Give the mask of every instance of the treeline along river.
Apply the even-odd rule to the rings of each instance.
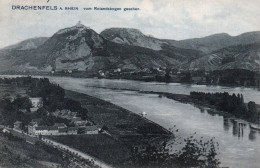
[[[207,111],[207,109],[203,110],[197,108],[192,105],[178,102],[164,97],[160,98],[157,94],[144,94],[137,91],[130,91],[134,90],[176,93],[181,94],[188,94],[192,91],[207,92],[221,92],[238,93],[243,94],[245,102],[254,101],[258,104],[260,104],[260,93],[258,89],[250,88],[213,86],[199,85],[190,85],[171,83],[173,84],[155,83],[126,80],[89,79],[85,79],[66,77],[49,77],[50,81],[58,84],[65,89],[71,90],[97,97],[115,104],[127,109],[138,114],[144,112],[148,114],[145,117],[155,122],[168,129],[174,127],[179,130],[175,133],[184,138],[196,132],[195,137],[209,139],[214,136],[220,147],[218,156],[221,162],[221,166],[227,166],[233,168],[256,168],[260,167],[260,132],[251,130],[247,122],[234,118],[228,118],[217,114],[213,114]],[[130,89],[128,90],[121,90],[123,89]]]

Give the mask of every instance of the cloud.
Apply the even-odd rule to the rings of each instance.
[[[255,31],[260,29],[260,22],[258,21],[260,0],[172,0],[126,0],[122,1],[114,0],[61,0],[50,0],[49,4],[46,0],[0,0],[0,24],[1,28],[0,47],[3,47],[25,39],[37,36],[50,36],[58,30],[62,28],[74,25],[80,20],[86,25],[98,32],[100,32],[106,28],[117,27],[126,27],[137,28],[146,34],[151,34],[156,37],[160,38],[175,39],[183,39],[206,36],[211,34],[224,32],[235,35],[250,31]],[[27,11],[11,10],[12,5],[23,5],[21,4],[36,5],[44,5],[68,7],[79,7],[80,11]],[[81,9],[84,7],[96,7],[136,7],[142,9],[138,11],[130,11],[126,12],[120,11],[115,12],[109,11],[85,11]]]

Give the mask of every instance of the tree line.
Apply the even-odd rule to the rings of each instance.
[[[217,93],[194,92],[190,92],[190,94],[191,98],[196,99],[199,101],[203,102],[216,107],[217,110],[225,111],[232,114],[236,116],[241,116],[247,119],[250,119],[255,121],[259,121],[260,117],[260,116],[257,110],[257,106],[255,102],[251,101],[247,103],[244,102],[244,99],[242,94],[230,94],[226,92],[222,93],[217,92]]]
[[[8,97],[6,97],[0,101],[0,107],[2,118],[2,123],[6,125],[12,125],[16,121],[22,121],[23,126],[27,125],[32,119],[41,118],[44,125],[52,125],[56,122],[62,122],[68,125],[70,122],[69,120],[49,115],[48,116],[49,112],[53,112],[57,110],[67,109],[76,112],[78,112],[78,116],[83,119],[87,119],[87,109],[83,109],[80,102],[65,97],[65,90],[58,85],[50,83],[49,79],[45,78],[37,79],[39,78],[25,77],[20,77],[16,78],[8,79],[10,78],[0,79],[0,83],[5,84],[16,85],[26,89],[27,96],[23,96],[19,95],[16,96],[12,102]],[[35,113],[30,113],[30,108],[32,108],[32,104],[29,97],[41,97],[43,101],[43,107],[39,108]]]

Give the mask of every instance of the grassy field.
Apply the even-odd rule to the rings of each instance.
[[[108,163],[116,165],[120,165],[120,163],[124,163],[129,157],[130,156],[129,149],[122,143],[118,141],[107,135],[101,134],[97,134],[99,135],[73,135],[55,136],[51,136],[47,137],[49,138],[72,147],[77,149],[88,154],[104,161]]]

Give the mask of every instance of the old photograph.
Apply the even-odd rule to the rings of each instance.
[[[0,43],[0,168],[6,168],[260,168],[260,21],[260,0],[252,0],[111,0],[0,0],[0,26],[1,30]]]

